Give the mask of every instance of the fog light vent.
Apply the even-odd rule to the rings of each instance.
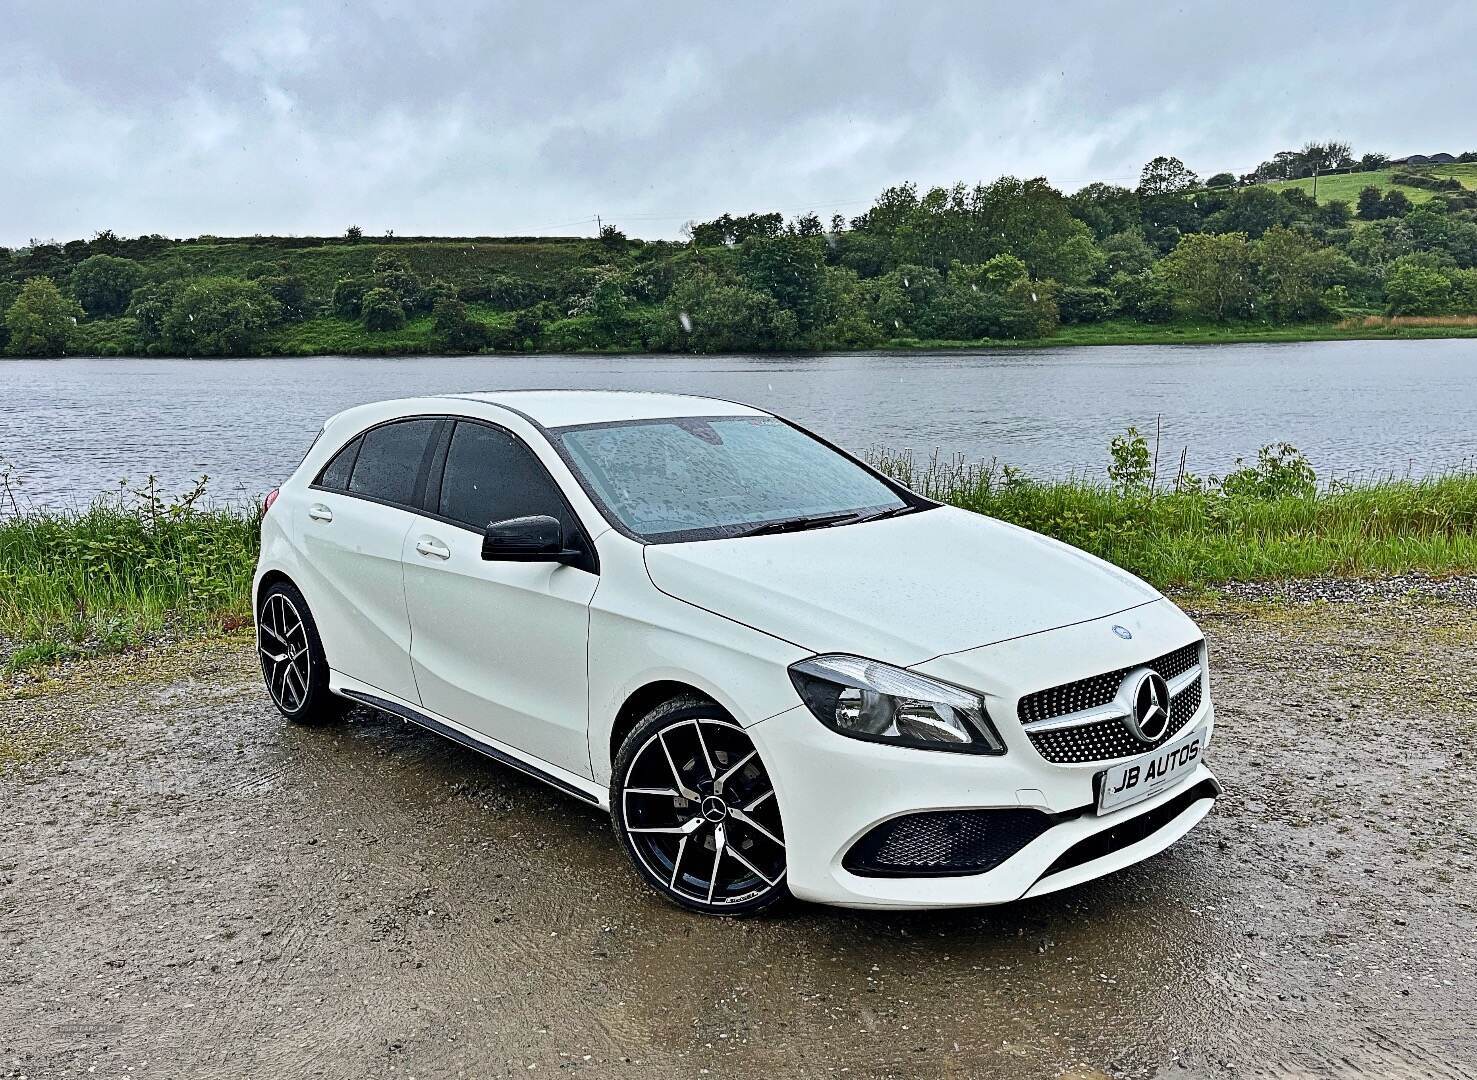
[[[955,876],[982,873],[998,866],[1052,827],[1052,818],[1037,810],[1011,808],[928,812],[901,816],[877,825],[856,842],[842,861],[845,869],[860,876]]]

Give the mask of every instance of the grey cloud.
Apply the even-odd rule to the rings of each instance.
[[[1473,5],[1289,4],[1284,1],[1169,5],[1126,3],[1014,6],[971,4],[343,4],[21,4],[10,7],[0,80],[0,243],[83,236],[105,227],[124,233],[338,233],[348,222],[405,233],[582,231],[550,227],[600,213],[637,235],[674,236],[685,217],[764,208],[858,211],[882,186],[910,179],[926,184],[1040,174],[1069,189],[1093,179],[1130,179],[1149,156],[1174,152],[1202,173],[1250,167],[1279,148],[1326,136],[1393,153],[1477,148],[1469,121],[1471,68],[1463,47],[1477,29]]]

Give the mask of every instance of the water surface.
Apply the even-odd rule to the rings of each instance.
[[[1321,475],[1427,474],[1459,467],[1477,458],[1477,339],[1190,346],[1136,346],[894,354],[859,353],[816,356],[535,356],[201,360],[139,359],[11,360],[0,362],[0,457],[10,462],[31,501],[56,504],[85,500],[125,478],[136,484],[151,472],[172,490],[207,472],[216,495],[262,492],[291,472],[325,416],[354,404],[412,394],[536,387],[595,387],[699,393],[740,400],[782,413],[853,449],[902,448],[1008,462],[1036,475],[1102,474],[1109,437],[1131,423],[1151,433],[1160,421],[1164,469],[1172,470],[1185,446],[1192,471],[1221,473],[1265,443],[1288,441],[1305,451]]]

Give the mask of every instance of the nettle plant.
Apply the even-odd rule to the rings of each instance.
[[[1263,499],[1309,497],[1317,493],[1317,475],[1305,455],[1289,442],[1264,445],[1250,464],[1240,457],[1235,460],[1236,468],[1224,476],[1203,478],[1187,471],[1185,467],[1186,454],[1181,454],[1179,467],[1169,491],[1181,495],[1214,495]],[[1151,450],[1147,438],[1133,425],[1122,434],[1113,438],[1109,446],[1110,458],[1107,473],[1113,489],[1121,495],[1154,495],[1158,489],[1158,447]]]

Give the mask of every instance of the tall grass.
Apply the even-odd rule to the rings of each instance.
[[[907,455],[881,453],[874,460],[886,472],[929,497],[1042,532],[1103,557],[1163,587],[1196,587],[1218,582],[1323,575],[1365,575],[1416,570],[1439,573],[1477,570],[1477,474],[1459,474],[1416,480],[1385,480],[1304,488],[1290,493],[1229,494],[1216,486],[1123,489],[1085,479],[1039,482],[992,463],[976,464],[936,456],[921,462]]]
[[[202,506],[203,483],[180,498],[165,499],[151,480],[143,489],[102,498],[85,510],[74,512],[23,510],[11,498],[8,513],[0,517],[0,668],[18,669],[70,656],[119,649],[164,633],[234,628],[250,621],[249,586],[256,558],[259,515],[254,511]]]
[[[1198,587],[1218,582],[1323,575],[1362,575],[1419,570],[1437,574],[1477,570],[1477,473],[1320,486],[1293,447],[1267,447],[1255,463],[1219,481],[1204,482],[1181,471],[1163,489],[1137,431],[1113,441],[1110,480],[1034,481],[1007,467],[883,452],[873,456],[876,464],[923,495],[1051,535],[1121,565],[1161,587]],[[0,471],[0,669],[12,671],[75,655],[120,649],[163,634],[238,628],[250,622],[249,587],[258,548],[259,511],[206,506],[203,483],[179,498],[164,498],[152,481],[139,491],[118,493],[75,513],[22,508],[7,498],[6,475]]]
[[[1361,317],[1344,319],[1335,325],[1340,329],[1411,328],[1433,327],[1448,328],[1460,327],[1467,328],[1477,328],[1477,314],[1456,315],[1416,316],[1411,315],[1393,316],[1368,315]]]

